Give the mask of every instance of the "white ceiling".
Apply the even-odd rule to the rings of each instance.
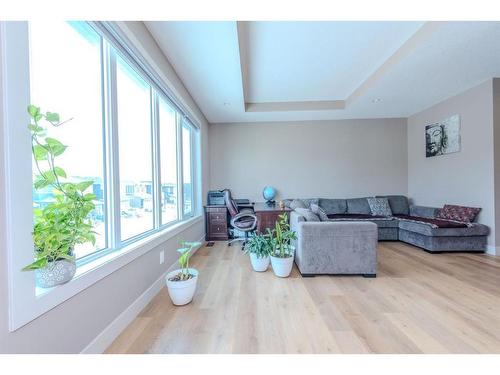
[[[247,43],[248,57],[248,102],[272,102],[322,100],[341,100],[347,97],[373,72],[374,68],[384,63],[423,23],[417,22],[252,22],[247,24],[249,39]]]
[[[451,22],[435,23],[413,22],[202,22],[156,21],[145,24],[210,123],[396,117],[406,117],[495,76],[500,76],[500,22]]]

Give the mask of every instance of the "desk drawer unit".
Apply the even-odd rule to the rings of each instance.
[[[206,224],[206,241],[228,240],[227,212],[226,206],[205,206]]]
[[[227,216],[225,212],[223,213],[211,213],[213,212],[209,213],[209,219],[211,223],[218,223],[216,224],[226,223],[227,221]]]

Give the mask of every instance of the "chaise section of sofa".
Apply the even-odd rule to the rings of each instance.
[[[436,227],[426,223],[398,219],[399,233],[399,240],[422,248],[430,252],[443,252],[460,251],[483,252],[486,250],[487,242],[487,237],[489,233],[489,228],[485,225],[478,223],[471,223],[462,227]],[[410,214],[412,217],[433,218],[435,219],[440,209],[436,207],[416,206],[410,207]]]

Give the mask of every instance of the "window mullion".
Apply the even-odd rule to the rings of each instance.
[[[184,197],[183,190],[184,192],[183,179],[183,161],[182,128],[182,115],[176,111],[176,128],[177,150],[177,178],[178,193],[177,205],[179,221],[184,219]]]
[[[196,208],[198,207],[197,198],[197,174],[196,149],[196,142],[195,131],[191,125],[190,128],[190,154],[191,152],[190,158],[191,180],[191,216],[195,215]]]
[[[120,247],[121,232],[120,211],[120,187],[119,164],[118,122],[117,99],[116,74],[116,57],[110,45],[104,39],[102,46],[103,91],[104,103],[105,129],[105,151],[106,169],[105,176],[106,192],[107,212],[106,223],[107,221],[108,246],[113,249]]]
[[[161,189],[160,140],[158,97],[157,93],[151,87],[150,91],[151,95],[151,114],[152,136],[151,143],[152,141],[152,165],[153,169],[152,174],[152,184],[153,214],[154,228],[159,228],[161,224],[161,214],[162,210]]]

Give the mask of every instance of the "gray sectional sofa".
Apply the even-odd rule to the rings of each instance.
[[[370,207],[366,198],[342,199],[325,199],[321,198],[307,199],[301,199],[308,205],[315,203],[321,207],[332,221],[370,221],[376,224],[378,228],[378,240],[397,240],[417,246],[430,252],[461,251],[484,252],[486,249],[487,237],[489,233],[489,228],[483,224],[471,223],[464,227],[436,227],[435,225],[415,220],[415,217],[426,218],[435,218],[439,208],[419,206],[410,206],[407,196],[395,195],[387,196],[394,217],[371,217]],[[295,220],[306,221],[301,215],[296,215]],[[292,200],[285,200],[285,205],[289,206]],[[414,218],[411,220],[405,219],[408,215]]]

